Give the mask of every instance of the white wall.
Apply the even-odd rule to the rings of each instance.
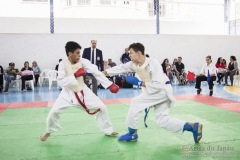
[[[119,59],[124,50],[125,47],[134,42],[140,42],[144,44],[146,49],[146,53],[153,57],[157,58],[161,64],[164,58],[168,58],[172,62],[173,58],[179,56],[183,56],[183,61],[187,68],[195,68],[199,70],[205,62],[205,57],[211,54],[214,64],[219,56],[221,56],[229,61],[230,55],[235,55],[239,61],[240,59],[240,36],[201,36],[179,35],[100,35],[94,34],[90,35],[78,34],[57,34],[53,35],[47,34],[0,34],[0,65],[7,67],[9,62],[15,62],[17,68],[22,69],[24,61],[29,61],[30,63],[35,59],[43,70],[47,68],[53,69],[58,62],[58,58],[65,58],[66,54],[64,48],[67,41],[76,41],[84,48],[90,46],[90,39],[98,39],[98,48],[102,50],[104,55],[104,59],[112,58],[114,62],[120,63]]]
[[[94,19],[72,18],[56,18],[54,23],[55,25],[55,33],[74,34],[156,34],[156,23],[154,19]],[[224,35],[224,22],[192,22],[174,21],[170,21],[162,20],[160,23],[160,34],[174,34],[213,35]],[[0,33],[50,33],[50,18],[30,18],[8,17],[0,17]]]

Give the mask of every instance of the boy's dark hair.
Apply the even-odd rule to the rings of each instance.
[[[81,49],[81,46],[77,43],[73,41],[70,41],[66,43],[65,50],[68,57],[68,53],[71,52],[73,53],[76,49]]]
[[[145,46],[144,48],[143,44],[139,43],[134,43],[129,46],[129,51],[131,48],[136,52],[140,51],[144,56]]]

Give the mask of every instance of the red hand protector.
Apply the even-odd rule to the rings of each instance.
[[[74,74],[74,75],[76,78],[82,76],[83,76],[87,73],[86,72],[84,68],[79,68]]]
[[[116,84],[112,83],[112,84],[109,88],[109,90],[113,93],[117,93],[119,90],[119,88]]]

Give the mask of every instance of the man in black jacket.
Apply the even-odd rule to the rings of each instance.
[[[91,40],[91,47],[87,48],[85,48],[83,52],[82,57],[83,58],[87,59],[92,62],[92,64],[98,65],[97,66],[100,71],[104,71],[103,64],[103,60],[102,51],[96,48],[97,44],[97,40]],[[93,76],[92,81],[92,90],[95,94],[96,95],[97,95],[97,91],[98,85],[97,86],[97,81]]]

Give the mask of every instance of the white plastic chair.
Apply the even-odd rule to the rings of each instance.
[[[20,75],[16,75],[16,80],[14,80],[14,81],[17,91],[20,91],[21,89],[21,76]]]
[[[42,71],[40,75],[39,82],[40,80],[40,86],[42,86],[44,82],[45,79],[49,79],[48,74],[47,74],[49,70],[50,72],[50,69],[46,69]]]
[[[31,87],[31,88],[34,92],[34,80],[35,82],[34,76],[34,72],[32,71],[31,70],[33,78],[32,80],[27,80],[25,81],[26,85],[28,83],[30,83]]]
[[[50,70],[50,72],[49,70],[47,74],[49,81],[49,89],[50,91],[51,87],[53,81],[57,82],[57,73],[59,73],[55,70]],[[57,85],[58,85],[58,84],[57,83]]]

